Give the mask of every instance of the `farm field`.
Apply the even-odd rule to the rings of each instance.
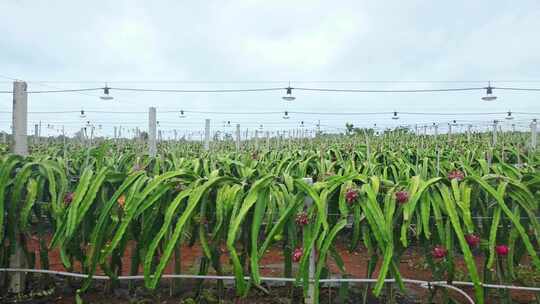
[[[539,200],[540,182],[540,153],[530,145],[530,132],[502,132],[493,146],[491,133],[418,135],[401,129],[380,134],[324,135],[313,138],[243,142],[239,152],[232,141],[213,142],[207,152],[199,142],[181,141],[160,141],[157,157],[149,157],[145,143],[137,140],[55,141],[32,145],[28,157],[13,155],[3,146],[0,162],[0,268],[10,268],[10,257],[22,249],[22,267],[89,274],[88,278],[61,278],[55,275],[27,274],[27,291],[51,290],[64,298],[81,301],[91,299],[107,302],[107,294],[122,295],[127,304],[132,298],[143,302],[149,298],[132,296],[139,291],[155,301],[160,294],[169,301],[190,303],[218,301],[236,303],[295,301],[310,298],[315,303],[467,303],[463,294],[444,286],[451,285],[460,288],[477,303],[534,303],[538,300],[533,292],[488,288],[481,284],[536,286],[540,281],[540,260],[537,254],[540,244]],[[233,276],[230,281],[162,278],[170,274]],[[7,293],[10,274],[1,272],[3,302],[14,302],[18,297]],[[330,279],[356,279],[374,278],[370,284],[324,281]],[[288,282],[268,282],[267,277],[296,279]],[[18,300],[39,301],[39,296],[20,295]],[[407,279],[431,282],[429,286],[409,283]],[[128,282],[122,277],[141,275],[141,280]],[[92,276],[109,276],[109,281],[95,281]],[[454,285],[462,281],[471,282],[470,286]]]

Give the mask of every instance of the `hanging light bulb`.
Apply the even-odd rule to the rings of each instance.
[[[297,98],[292,95],[292,88],[290,86],[286,88],[286,95],[282,97],[283,100],[288,101],[292,101],[296,99]]]
[[[288,114],[288,111],[285,111],[284,114],[283,119],[289,119],[290,118]]]
[[[184,111],[185,110],[180,110],[180,116],[179,114],[180,118],[185,118]]]
[[[81,110],[80,113],[80,118],[86,118],[86,115],[84,110]]]
[[[513,120],[514,118],[512,115],[511,111],[508,111],[507,114],[508,115],[504,118],[507,120]]]
[[[493,95],[493,89],[490,85],[490,83],[488,83],[488,87],[486,87],[486,95],[481,98],[482,100],[487,101],[492,101],[498,98],[496,97],[498,96]]]
[[[109,95],[109,91],[110,89],[106,84],[105,87],[103,89],[104,91],[102,96],[99,97],[103,100],[110,100],[114,99],[113,97]]]
[[[392,120],[393,119],[394,120],[398,120],[399,118],[398,114],[396,113],[398,112],[393,112]]]

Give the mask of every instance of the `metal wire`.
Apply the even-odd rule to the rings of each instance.
[[[362,89],[342,89],[320,88],[296,87],[290,87],[294,90],[305,91],[332,92],[370,93],[418,93],[441,92],[470,91],[484,90],[489,87],[448,88],[434,89],[394,89],[384,90]],[[115,87],[108,87],[112,90],[123,91],[146,92],[177,93],[221,93],[244,92],[277,91],[286,90],[288,87],[264,88],[242,89],[227,89],[205,90],[163,89],[135,88]],[[65,89],[54,90],[28,91],[27,93],[52,93],[77,92],[103,90],[104,86],[97,88]],[[528,91],[540,91],[540,88],[527,88],[505,87],[491,87],[492,89],[497,90]],[[14,93],[11,91],[0,91],[0,93]]]
[[[31,91],[27,91],[28,94],[50,93],[57,93],[70,92],[74,92],[93,91],[102,90],[105,88],[101,87],[99,88],[92,88],[72,89],[67,89],[49,90]]]
[[[208,114],[231,115],[269,115],[282,114],[286,112],[289,114],[310,115],[319,115],[324,116],[333,115],[338,116],[342,115],[349,116],[374,115],[392,115],[395,111],[383,112],[322,112],[300,111],[257,111],[247,112],[223,111],[203,111],[179,109],[177,110],[163,110],[158,113],[179,113],[182,111],[186,114]],[[506,115],[508,112],[437,112],[402,112],[396,111],[397,114],[402,115],[410,115],[433,116],[431,115],[447,116],[496,115]],[[127,114],[147,114],[149,111],[117,111],[95,110],[83,110],[87,113]],[[64,111],[29,111],[28,114],[57,114],[80,113],[81,110],[68,110]],[[540,112],[510,112],[514,114],[525,115],[540,115]],[[2,113],[11,114],[13,111],[0,111]]]
[[[493,89],[504,90],[522,91],[540,91],[540,88],[522,88],[504,87],[492,87]]]
[[[451,83],[533,83],[539,83],[540,80],[475,80],[294,80],[289,80],[145,80],[117,80],[113,81],[99,80],[28,80],[27,83],[73,83],[77,84],[88,83],[123,83],[146,84],[171,84],[180,83],[184,84],[199,83],[207,84],[250,83],[368,83],[381,84],[404,83],[421,83],[419,84],[430,83],[442,84]],[[14,78],[0,75],[0,78],[4,78],[12,80],[17,80]]]
[[[128,88],[110,87],[111,90],[123,91],[146,92],[152,92],[175,93],[219,93],[242,92],[248,92],[271,91],[281,91],[287,88],[264,88],[242,89],[228,89],[206,90],[192,90],[170,89],[155,89],[133,88]]]
[[[462,91],[486,90],[486,87],[455,88],[433,89],[414,89],[392,90],[375,90],[353,89],[340,89],[318,88],[293,87],[291,88],[295,90],[306,91],[333,92],[346,92],[369,93],[413,93],[436,92],[443,92]]]

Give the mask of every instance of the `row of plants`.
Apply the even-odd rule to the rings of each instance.
[[[228,274],[221,256],[226,256],[236,278],[235,285],[238,296],[246,296],[251,287],[261,285],[260,262],[270,248],[283,251],[283,277],[297,277],[297,284],[308,290],[309,258],[314,247],[316,253],[315,300],[318,301],[319,280],[330,275],[329,262],[337,264],[341,276],[347,277],[347,270],[336,247],[343,238],[351,251],[360,249],[369,257],[367,277],[377,277],[371,291],[377,296],[385,292],[383,279],[394,278],[399,289],[406,290],[399,270],[400,260],[409,248],[414,247],[423,252],[435,280],[452,281],[461,260],[474,286],[474,295],[477,303],[484,303],[486,293],[481,282],[513,283],[518,280],[518,265],[527,264],[539,270],[540,224],[538,220],[538,200],[540,187],[539,154],[527,146],[527,134],[516,133],[500,136],[497,146],[491,147],[489,134],[438,136],[417,136],[406,133],[390,132],[383,135],[323,136],[314,139],[270,141],[270,145],[247,143],[237,152],[233,142],[216,143],[206,152],[198,142],[162,142],[157,157],[148,157],[141,142],[119,141],[102,141],[90,147],[81,142],[53,143],[32,146],[30,157],[22,157],[4,152],[0,159],[0,266],[8,268],[10,256],[18,246],[24,249],[29,267],[35,267],[35,253],[27,248],[29,237],[38,236],[40,268],[48,268],[48,258],[53,250],[58,250],[65,269],[72,272],[80,264],[82,272],[90,274],[78,291],[85,292],[92,286],[92,275],[102,272],[114,279],[123,274],[122,259],[127,250],[131,250],[130,275],[136,275],[142,267],[147,289],[156,289],[167,266],[173,264],[174,272],[180,273],[180,245],[200,245],[204,253],[197,273]],[[304,203],[307,196],[314,202],[310,207]],[[305,177],[313,178],[313,185],[306,182]]]

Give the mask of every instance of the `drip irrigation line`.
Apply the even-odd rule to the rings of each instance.
[[[439,286],[452,289],[459,292],[464,296],[472,303],[475,303],[470,296],[455,286],[463,286],[474,287],[474,282],[458,281],[452,281],[450,284],[446,281],[429,281],[403,278],[402,281],[409,284],[417,284],[425,288],[430,288],[433,286]],[[80,278],[90,278],[88,274],[59,271],[40,269],[18,268],[0,268],[0,272],[16,272],[39,273]],[[160,277],[164,279],[174,278],[189,279],[230,280],[235,280],[235,276],[201,275],[173,274],[165,274]],[[540,287],[535,287],[484,283],[480,282],[480,286],[486,288],[495,289],[518,290],[536,292],[540,292]],[[332,278],[330,279],[320,279],[319,283],[374,283],[378,281],[377,279],[363,278]],[[261,281],[292,282],[297,282],[296,278],[274,277],[261,277]],[[122,280],[142,280],[146,277],[143,275],[134,275],[132,276],[119,276],[115,279]],[[110,276],[98,275],[93,275],[90,279],[97,280],[110,280]],[[396,279],[385,279],[384,283],[395,283]],[[245,276],[243,280],[251,280],[251,276]],[[313,279],[308,282],[314,282]]]
[[[80,278],[90,278],[88,274],[75,273],[49,270],[33,269],[0,268],[0,271],[7,272],[22,272],[39,273]],[[439,286],[455,290],[464,296],[470,303],[474,304],[474,300],[466,293],[462,290],[445,282],[433,282],[420,280],[408,279],[403,278],[402,281],[409,284],[417,284],[424,288],[431,288],[431,286]],[[237,279],[233,276],[201,275],[164,274],[160,277],[163,279],[171,279],[175,278],[184,279],[197,279],[220,280],[233,280]],[[336,283],[340,282],[363,283],[372,283],[377,282],[377,279],[320,279],[319,283]],[[297,282],[296,278],[272,277],[260,277],[260,281],[289,282]],[[143,280],[145,275],[135,275],[133,276],[118,276],[116,280]],[[90,279],[99,280],[110,280],[110,277],[101,275],[93,275]],[[384,283],[395,283],[396,279],[385,279]],[[243,280],[251,280],[252,278],[246,275]],[[310,284],[316,281],[314,280],[309,280]],[[508,289],[512,289],[513,286],[507,286]]]

